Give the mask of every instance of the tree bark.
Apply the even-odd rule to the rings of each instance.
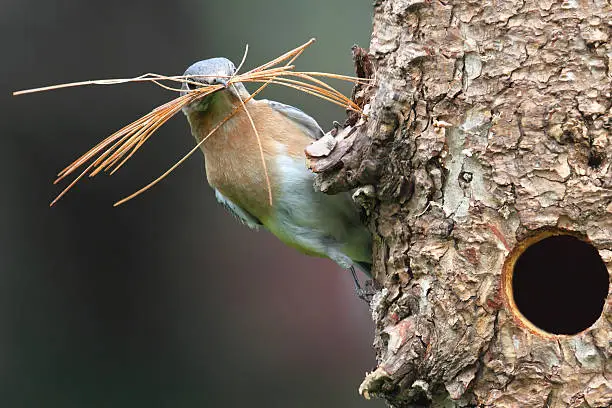
[[[542,231],[548,236],[566,232],[581,237],[596,249],[609,275],[612,270],[612,119],[611,107],[612,49],[611,41],[612,7],[606,0],[538,0],[442,1],[380,0],[374,4],[374,24],[369,57],[375,67],[375,86],[359,92],[369,117],[338,142],[326,162],[312,158],[318,188],[329,193],[359,188],[353,197],[365,208],[374,238],[374,280],[381,289],[372,302],[378,367],[367,375],[359,390],[365,397],[383,397],[391,406],[582,407],[607,407],[612,405],[611,372],[612,307],[609,294],[597,322],[577,334],[559,335],[542,330],[525,320],[512,300],[512,268],[521,250],[535,242]]]

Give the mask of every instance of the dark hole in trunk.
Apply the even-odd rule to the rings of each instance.
[[[512,292],[516,306],[526,319],[539,328],[552,334],[576,334],[588,328],[600,317],[608,294],[609,276],[605,265],[594,246],[571,235],[559,235],[543,239],[529,246],[518,258],[513,269]]]

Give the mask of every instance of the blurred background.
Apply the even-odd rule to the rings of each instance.
[[[202,155],[194,156],[157,187],[118,209],[111,204],[157,177],[195,144],[182,114],[172,120],[116,175],[83,182],[50,210],[48,204],[63,187],[51,185],[55,174],[98,141],[175,95],[147,83],[71,89],[11,98],[10,91],[77,80],[133,76],[147,72],[181,74],[193,61],[221,55],[239,62],[247,42],[251,46],[246,67],[254,67],[316,36],[318,41],[298,61],[298,69],[354,74],[349,49],[355,42],[367,48],[371,27],[371,4],[352,0],[293,2],[278,0],[170,1],[164,2],[113,0],[102,1],[0,0],[1,76],[0,223],[0,407],[383,407],[381,401],[365,402],[356,392],[366,370],[374,368],[373,327],[367,306],[355,296],[350,275],[328,260],[308,258],[286,247],[268,233],[248,231],[217,204],[205,178]],[[329,129],[332,121],[345,119],[343,109],[294,91],[268,88],[263,96],[300,107]],[[351,87],[339,86],[348,95]]]

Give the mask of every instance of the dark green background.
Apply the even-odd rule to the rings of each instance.
[[[84,79],[131,76],[150,71],[177,75],[196,60],[219,55],[238,61],[247,42],[251,47],[246,67],[257,65],[316,36],[319,41],[298,60],[299,69],[353,74],[349,48],[356,42],[367,47],[371,25],[371,4],[354,0],[289,2],[285,1],[64,1],[2,0],[0,6],[2,108],[0,162],[2,185],[0,202],[0,407],[381,407],[381,402],[364,402],[356,392],[366,370],[373,369],[372,325],[367,306],[354,296],[350,276],[330,261],[307,258],[284,246],[267,233],[248,231],[217,205],[205,179],[201,154],[191,159],[157,187],[121,208],[112,208],[112,203],[156,177],[194,145],[182,114],[166,124],[123,170],[111,178],[103,176],[81,184],[51,210],[47,204],[61,188],[50,184],[55,173],[102,138],[173,95],[148,84],[75,89],[11,98],[11,90]],[[301,107],[328,129],[331,121],[345,118],[342,109],[300,93],[269,88],[263,96]]]

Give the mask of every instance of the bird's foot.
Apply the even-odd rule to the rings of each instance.
[[[356,288],[356,293],[358,297],[367,303],[370,304],[376,292],[375,287],[374,289],[373,280],[369,279],[365,281],[364,288]]]
[[[373,282],[371,279],[366,280],[363,289],[358,279],[355,268],[352,265],[349,269],[352,275],[354,281],[355,287],[355,292],[358,297],[364,301],[369,304],[371,301],[376,291],[374,287]]]

